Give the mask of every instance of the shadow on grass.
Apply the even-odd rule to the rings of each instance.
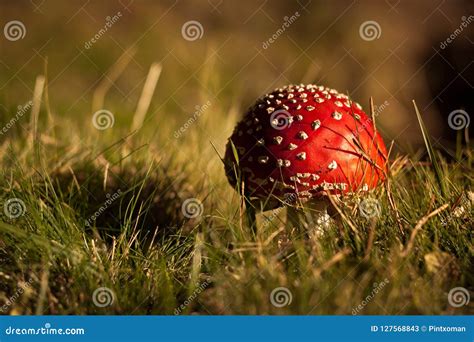
[[[192,197],[192,187],[186,182],[186,178],[181,174],[167,170],[160,166],[147,170],[147,167],[129,169],[114,167],[108,169],[89,163],[85,163],[52,173],[49,179],[40,185],[46,190],[50,185],[60,199],[80,214],[79,220],[84,222],[84,229],[88,232],[96,231],[105,239],[117,236],[126,230],[132,234],[137,233],[140,239],[149,241],[163,238],[178,232],[183,233],[189,232],[196,223],[184,216],[182,209],[183,202],[188,198]],[[46,194],[47,190],[40,193]]]

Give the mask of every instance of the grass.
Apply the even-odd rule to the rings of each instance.
[[[180,125],[170,120],[162,120],[157,128],[150,119],[134,121],[134,115],[116,115],[114,126],[104,131],[93,128],[89,115],[66,119],[52,113],[46,97],[34,96],[33,124],[23,131],[20,125],[12,126],[1,148],[1,204],[16,197],[24,203],[24,212],[15,219],[3,214],[0,224],[0,310],[5,314],[392,314],[466,314],[472,307],[455,308],[449,305],[447,295],[451,288],[460,286],[473,290],[472,204],[466,197],[473,184],[471,150],[465,146],[459,146],[458,159],[447,161],[427,143],[431,163],[422,161],[423,154],[391,156],[389,181],[365,198],[357,197],[334,200],[343,218],[332,222],[324,235],[304,234],[285,225],[285,209],[257,213],[258,226],[256,237],[248,225],[239,195],[228,185],[219,155],[238,117],[236,108],[227,111],[214,103],[212,109],[195,119],[177,139],[172,133]],[[113,304],[103,307],[93,304],[94,290],[107,286],[114,294]],[[273,306],[269,297],[276,287],[288,288],[291,303],[282,307]],[[359,203],[370,200],[379,206],[379,215],[367,218],[360,213]],[[198,216],[183,214],[182,205],[188,199],[193,199]],[[466,209],[459,215],[453,214],[460,205]]]

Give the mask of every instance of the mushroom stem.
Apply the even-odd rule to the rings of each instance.
[[[329,222],[328,207],[329,209],[328,203],[326,199],[313,199],[306,202],[304,207],[306,211],[301,208],[300,209],[292,206],[287,206],[287,226],[290,228],[294,228],[300,232],[306,232],[307,235],[312,235],[314,232],[320,234],[324,232]]]
[[[303,230],[304,221],[302,220],[300,210],[293,206],[287,206],[287,218],[286,225],[290,230],[295,228],[298,232],[299,231]]]

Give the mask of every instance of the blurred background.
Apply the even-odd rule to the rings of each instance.
[[[210,136],[217,134],[221,151],[236,120],[255,99],[271,89],[290,83],[313,83],[325,85],[349,94],[367,110],[370,96],[375,100],[378,126],[387,140],[395,140],[395,150],[410,151],[422,142],[412,103],[416,100],[436,145],[451,154],[457,131],[448,126],[448,116],[453,111],[461,109],[472,116],[473,111],[473,1],[430,1],[274,1],[136,1],[132,0],[67,2],[57,0],[1,1],[0,19],[3,32],[0,41],[0,118],[2,126],[14,115],[17,107],[32,99],[36,76],[43,74],[47,77],[47,94],[53,115],[79,124],[90,118],[95,110],[105,108],[115,113],[116,126],[131,120],[151,65],[158,62],[163,67],[144,123],[158,135],[165,134],[170,138],[195,113],[196,109],[209,101],[212,105],[202,115],[212,121],[215,116],[229,115],[229,124],[220,132],[208,132]],[[159,126],[165,121],[175,127],[161,133]],[[28,130],[28,120],[24,119],[19,125]],[[13,21],[17,24],[17,32],[7,25]]]

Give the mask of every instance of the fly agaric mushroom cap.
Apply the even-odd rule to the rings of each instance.
[[[372,122],[359,104],[351,101],[346,95],[329,88],[313,85],[290,85],[275,90],[259,99],[247,112],[244,117],[237,125],[227,145],[225,156],[226,174],[231,185],[235,186],[239,177],[244,183],[247,196],[267,201],[272,195],[281,200],[291,198],[307,199],[313,197],[319,197],[327,193],[336,194],[368,190],[374,188],[386,175],[387,150],[382,138],[374,129]]]

